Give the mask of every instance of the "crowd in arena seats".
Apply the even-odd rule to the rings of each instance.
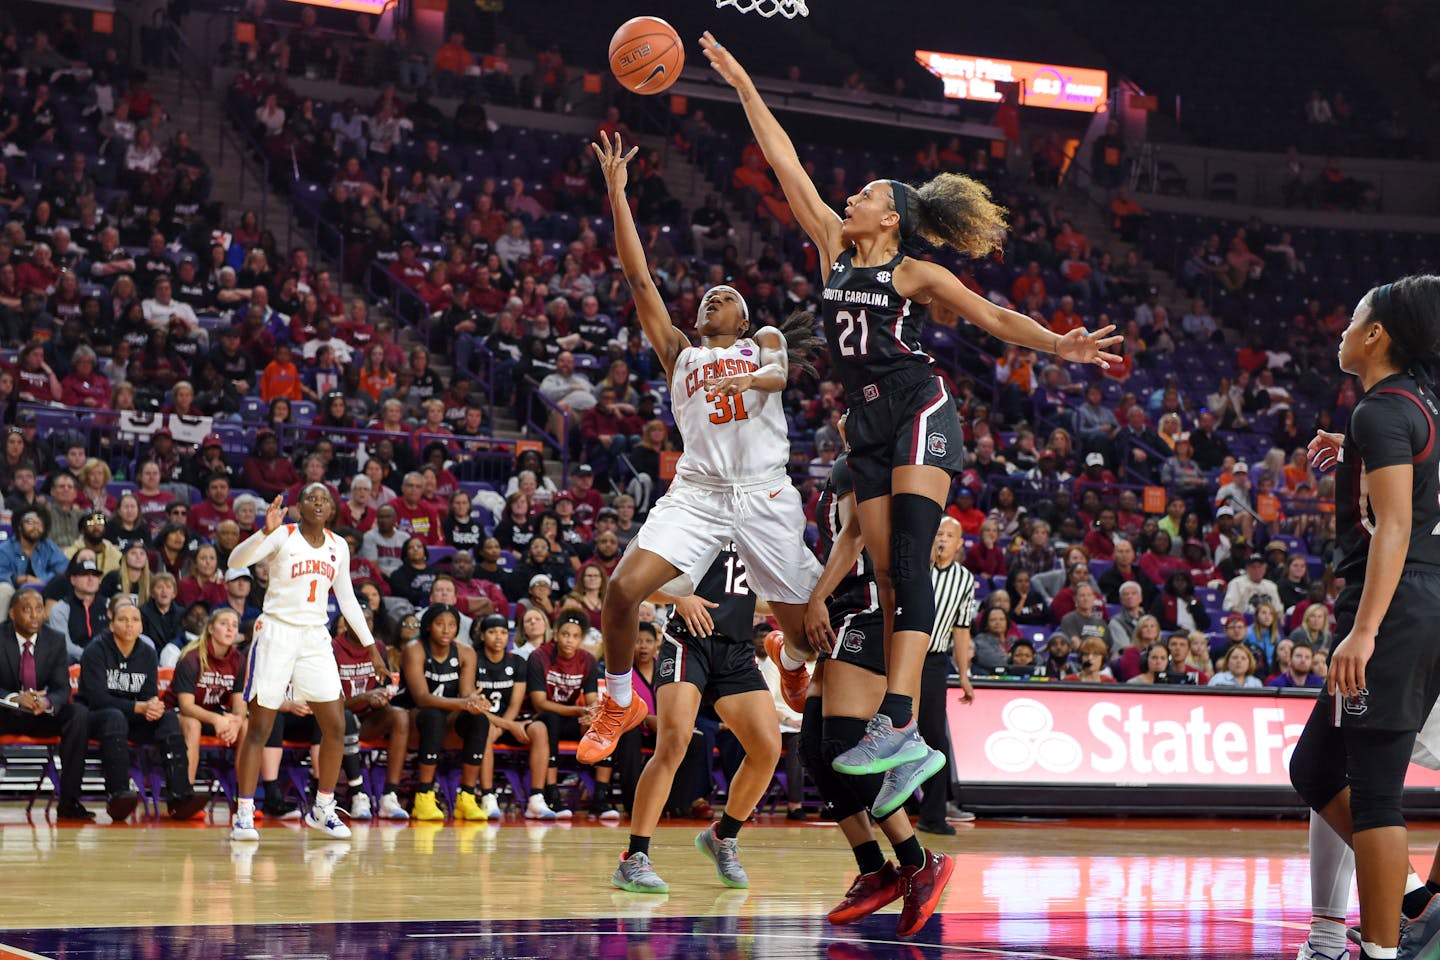
[[[226,660],[213,615],[232,610],[241,648],[264,600],[266,569],[226,572],[229,552],[257,527],[270,500],[323,481],[336,495],[358,592],[396,667],[435,603],[460,608],[459,645],[482,647],[485,624],[504,617],[517,655],[554,658],[555,625],[570,612],[590,674],[601,651],[598,617],[609,578],[665,484],[679,438],[610,241],[592,155],[583,139],[487,124],[483,103],[529,101],[492,58],[376,56],[363,39],[346,48],[304,22],[288,35],[265,25],[227,99],[262,150],[299,166],[294,203],[341,242],[333,272],[301,244],[284,251],[248,212],[231,224],[205,202],[209,170],[133,72],[68,75],[65,101],[49,101],[44,68],[0,97],[0,325],[8,366],[0,375],[5,431],[0,468],[9,536],[0,547],[0,608],[36,592],[74,663],[115,633],[109,610],[134,595],[157,670],[176,670],[197,649]],[[1137,255],[1114,256],[1109,237],[1082,235],[1063,208],[964,144],[918,145],[915,157],[839,159],[828,143],[800,145],[836,205],[879,169],[898,176],[960,169],[987,181],[1014,214],[1004,257],[954,266],[968,286],[1060,330],[1116,322],[1126,335],[1124,366],[1098,374],[997,344],[953,316],[928,316],[925,338],[962,411],[967,462],[947,508],[966,533],[961,560],[977,577],[974,676],[1071,682],[1190,683],[1215,687],[1314,686],[1324,674],[1338,584],[1322,562],[1333,539],[1333,482],[1310,471],[1301,452],[1315,424],[1339,430],[1356,398],[1328,359],[1354,289],[1306,266],[1309,238],[1261,224],[1211,224],[1184,302],[1161,303]],[[653,273],[678,327],[693,331],[699,295],[719,281],[738,287],[758,324],[817,307],[814,262],[758,156],[692,114],[682,136],[713,182],[715,194],[688,212],[665,189],[659,152],[638,157],[630,185]],[[785,394],[796,482],[812,504],[837,452],[844,393],[822,374],[795,380]],[[375,96],[324,104],[296,89],[310,76],[389,83]],[[494,417],[510,414],[573,466],[559,483],[542,451],[494,436]],[[1171,225],[1116,192],[1110,211],[1151,248]],[[758,258],[742,260],[722,194],[756,222],[767,240]],[[277,741],[264,772],[269,813],[286,817]],[[445,76],[462,102],[442,111],[426,85]],[[303,704],[287,704],[286,740],[307,736]],[[671,798],[680,812],[702,809],[708,787]],[[1268,312],[1272,298],[1304,305],[1297,321]],[[539,806],[555,814],[567,803],[550,784]],[[232,709],[219,694],[200,704],[217,717]],[[1413,250],[1397,248],[1385,269],[1400,272]],[[406,348],[400,328],[413,323],[425,342]],[[612,110],[596,133],[629,130]],[[635,771],[620,768],[613,784],[622,799]],[[591,792],[597,815],[615,801],[600,787]],[[645,607],[641,621],[663,625],[665,611]],[[726,739],[702,721],[707,750]],[[185,744],[193,779],[199,741]]]

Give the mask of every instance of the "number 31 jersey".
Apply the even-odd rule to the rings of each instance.
[[[923,350],[920,342],[921,318],[912,316],[912,302],[895,291],[892,273],[905,257],[899,253],[888,263],[874,267],[855,266],[852,261],[853,251],[847,249],[840,254],[832,265],[823,294],[824,327],[832,370],[838,375],[847,394],[861,394],[866,386],[894,373],[927,368],[933,361]]]
[[[681,351],[675,362],[671,387],[672,412],[686,447],[676,466],[676,478],[715,483],[732,483],[773,478],[785,474],[789,458],[789,441],[781,394],[750,390],[738,395],[707,398],[705,380],[754,372],[760,367],[760,347],[754,340],[746,338],[724,348],[689,347]]]

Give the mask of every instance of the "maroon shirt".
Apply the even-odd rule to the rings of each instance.
[[[223,509],[216,506],[208,499],[196,504],[188,513],[188,527],[210,540],[214,539],[219,525],[224,521],[235,519],[233,505],[227,502]]]
[[[347,633],[333,638],[332,647],[339,668],[343,699],[359,696],[377,689],[379,683],[369,651]],[[384,646],[377,641],[377,645],[384,655]]]
[[[171,683],[163,697],[164,704],[171,709],[178,707],[178,694],[183,693],[193,694],[197,705],[204,709],[216,712],[229,712],[230,698],[233,693],[243,693],[245,681],[245,659],[234,645],[223,657],[211,646],[207,652],[206,668],[201,669],[198,649],[192,650],[182,656],[176,665]]]
[[[558,705],[577,706],[583,704],[583,693],[598,693],[598,666],[595,657],[582,648],[578,648],[573,656],[566,660],[557,660],[557,646],[552,641],[532,653],[527,662],[527,692],[544,690],[548,700]]]

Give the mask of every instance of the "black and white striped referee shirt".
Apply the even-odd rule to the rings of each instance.
[[[951,655],[953,651],[953,631],[955,627],[970,628],[977,610],[977,606],[974,575],[957,560],[945,568],[931,567],[932,584],[935,596],[936,616],[927,653]]]

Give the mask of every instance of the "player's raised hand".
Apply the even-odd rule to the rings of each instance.
[[[1106,348],[1114,346],[1123,340],[1119,334],[1107,336],[1115,329],[1115,325],[1111,324],[1092,332],[1079,328],[1070,331],[1057,340],[1055,354],[1068,361],[1086,363],[1095,363],[1103,369],[1109,369],[1110,365],[1123,363],[1122,356],[1106,352]]]
[[[735,58],[713,35],[710,31],[706,31],[700,40],[703,54],[721,77],[734,88],[740,89],[750,82],[748,74]]]
[[[1316,436],[1310,441],[1307,447],[1307,455],[1312,466],[1319,470],[1327,470],[1340,463],[1344,440],[1344,434],[1317,430]]]
[[[276,496],[267,509],[264,524],[263,531],[267,536],[282,525],[285,514],[284,497],[283,493]]]
[[[612,190],[623,190],[628,182],[628,164],[638,152],[638,146],[631,147],[629,151],[625,153],[619,132],[615,132],[609,141],[602,132],[597,142],[592,142],[591,146],[598,158],[608,187]]]

